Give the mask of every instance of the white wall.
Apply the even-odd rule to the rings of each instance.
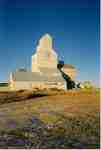
[[[65,82],[56,84],[48,84],[50,83],[46,84],[42,82],[23,82],[13,81],[15,82],[11,82],[10,87],[11,90],[17,90],[26,89],[30,90],[36,88],[42,89],[45,88],[53,88],[64,89],[65,91],[66,87],[66,83]]]
[[[65,73],[69,76],[70,76],[72,80],[75,80],[76,76],[76,69],[63,68],[64,73]]]

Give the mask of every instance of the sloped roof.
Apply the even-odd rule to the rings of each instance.
[[[56,68],[49,68],[43,67],[39,67],[39,69],[42,73],[50,76],[50,75],[59,74],[60,74],[60,71]]]
[[[70,64],[64,64],[63,68],[75,69],[75,67]]]
[[[12,73],[12,77],[13,81],[22,81],[37,82],[64,82],[64,80],[61,75],[59,76],[55,76],[41,75],[40,73],[32,72],[27,72],[29,71],[25,72],[21,71],[17,71]]]

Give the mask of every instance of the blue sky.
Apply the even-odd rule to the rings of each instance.
[[[63,59],[66,63],[74,65],[78,71],[76,80],[91,80],[95,83],[99,83],[99,63],[100,59],[99,50],[99,7],[99,0],[0,0],[0,81],[7,81],[9,77],[9,73],[17,68],[22,68],[24,67],[30,69],[31,65],[31,56],[35,51],[38,41],[43,34],[48,33],[53,37],[54,41],[54,48],[60,57],[60,59]]]

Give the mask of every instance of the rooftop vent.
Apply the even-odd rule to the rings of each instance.
[[[15,71],[19,72],[26,72],[28,71],[24,68],[20,68]]]

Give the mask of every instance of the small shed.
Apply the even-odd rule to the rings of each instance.
[[[62,71],[66,74],[74,81],[75,81],[76,76],[76,72],[77,72],[75,67],[69,64],[64,64],[63,69],[62,67]]]

